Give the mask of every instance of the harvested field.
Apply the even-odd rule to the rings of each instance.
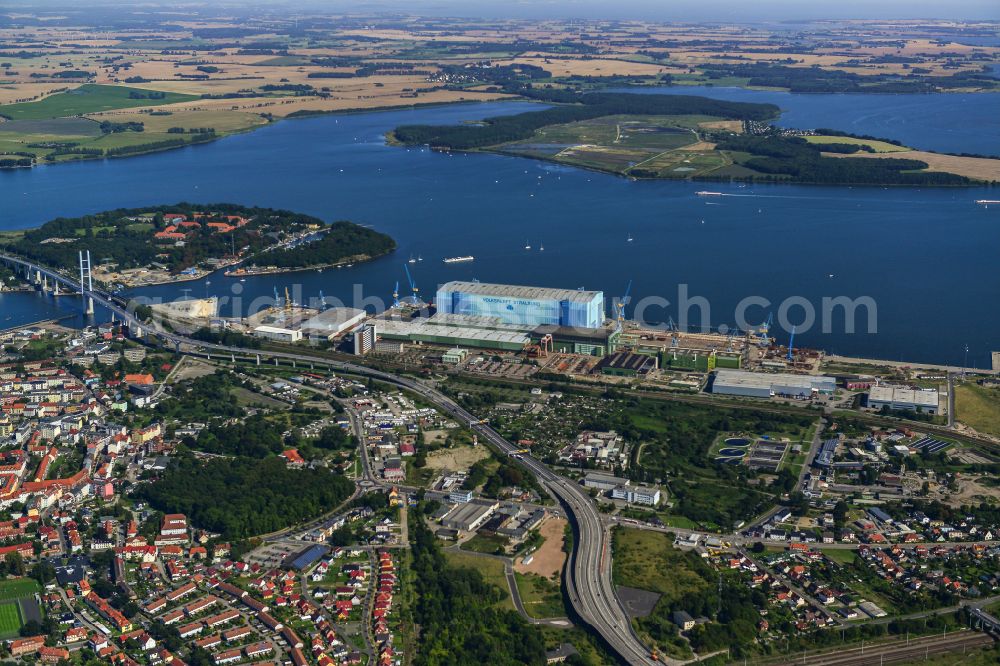
[[[550,72],[556,77],[579,76],[656,76],[666,72],[670,69],[660,65],[610,59],[561,59],[540,57],[528,58],[522,57],[509,61],[513,64],[528,64],[541,67]]]
[[[539,529],[545,540],[541,547],[533,553],[532,560],[527,566],[520,562],[515,565],[515,571],[522,573],[532,573],[547,578],[559,575],[566,560],[566,554],[563,550],[564,532],[567,523],[565,519],[561,518],[550,517],[543,522]]]
[[[877,159],[889,157],[919,160],[927,163],[929,171],[947,172],[986,182],[1000,181],[1000,159],[965,157],[954,156],[922,151],[912,150],[904,154],[896,153],[867,153],[863,152],[850,155],[824,153],[824,155],[835,157],[856,157]]]
[[[427,467],[436,470],[464,471],[469,469],[475,462],[489,457],[489,451],[484,447],[478,447],[464,446],[451,449],[443,449],[431,452],[427,457]]]
[[[50,94],[53,91],[66,87],[66,83],[16,83],[0,85],[0,104],[11,104],[33,98],[37,96]]]
[[[99,136],[101,132],[98,123],[84,118],[58,118],[43,120],[19,120],[0,122],[0,133],[14,133],[26,135],[71,136]]]
[[[822,144],[836,143],[868,146],[878,153],[905,152],[912,150],[905,146],[901,146],[882,141],[840,136],[817,135],[804,137],[809,143]]]
[[[717,120],[699,123],[699,127],[707,129],[719,129],[728,131],[739,134],[743,133],[743,121],[739,120]]]

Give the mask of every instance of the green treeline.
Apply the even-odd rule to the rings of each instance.
[[[797,67],[771,63],[743,63],[721,64],[714,63],[702,66],[709,79],[728,77],[748,78],[748,86],[788,88],[790,92],[807,93],[925,93],[948,89],[973,87],[991,89],[997,87],[998,82],[987,69],[976,72],[958,72],[947,77],[924,76],[915,71],[906,75],[888,74],[861,75],[856,73],[837,70],[828,70],[817,67]]]
[[[967,177],[941,172],[918,172],[928,167],[927,163],[918,160],[894,158],[840,158],[823,156],[821,152],[853,153],[860,149],[849,144],[812,144],[800,137],[762,136],[726,136],[717,145],[718,149],[752,154],[749,158],[737,159],[738,164],[766,175],[762,179],[791,180],[798,182],[833,184],[930,185],[968,185],[971,181]]]
[[[720,101],[697,96],[649,95],[622,93],[594,93],[582,95],[564,91],[533,91],[532,98],[550,102],[575,102],[539,111],[528,112],[510,116],[488,118],[478,125],[435,126],[431,125],[406,125],[394,129],[394,137],[403,144],[414,145],[428,144],[432,146],[453,149],[480,148],[530,138],[539,128],[613,115],[704,115],[735,119],[764,120],[777,116],[779,109],[776,105]]]
[[[157,510],[170,513],[185,513],[194,526],[220,533],[225,539],[239,539],[270,532],[312,519],[336,507],[350,496],[354,487],[353,482],[324,468],[294,470],[288,468],[283,460],[275,457],[259,460],[243,458],[215,459],[203,463],[189,455],[183,455],[171,466],[160,480],[141,486],[135,495],[146,500]]]
[[[280,453],[285,447],[283,434],[288,425],[267,418],[259,414],[237,423],[215,423],[201,432],[193,448],[209,453],[263,458]]]
[[[449,565],[419,513],[411,511],[409,525],[414,586],[417,594],[414,616],[419,619],[420,629],[413,662],[416,666],[504,666],[545,664],[544,642],[540,633],[514,612],[496,607],[507,592],[486,582],[478,571]]]
[[[396,243],[390,236],[347,221],[336,221],[317,239],[291,248],[272,251],[256,258],[259,263],[284,268],[300,268],[331,264],[353,257],[379,257],[396,249]]]

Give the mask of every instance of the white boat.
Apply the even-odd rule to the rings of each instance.
[[[408,260],[408,263],[412,264],[416,263],[416,259],[411,255]]]
[[[474,260],[474,256],[470,255],[465,256],[451,257],[443,259],[443,262],[447,264],[469,262]]]
[[[544,245],[542,244],[541,246],[540,244],[539,251],[544,251]]]
[[[627,242],[633,242],[634,239],[633,238],[631,234],[629,233],[627,237]]]
[[[528,241],[526,241],[526,243],[524,247],[525,250],[529,250],[531,249],[530,242]]]
[[[423,255],[418,255],[417,261],[420,262],[422,262],[423,261],[422,256]]]
[[[985,199],[981,200],[977,200],[976,203],[977,204],[981,205],[1000,204],[1000,200],[992,200]]]
[[[695,193],[698,196],[722,196],[722,192],[710,191],[699,191]]]

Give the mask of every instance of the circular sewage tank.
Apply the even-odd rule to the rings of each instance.
[[[744,438],[729,438],[725,440],[725,445],[733,447],[743,447],[747,446],[752,442],[748,439]]]
[[[718,452],[720,456],[726,456],[724,457],[735,456],[740,457],[744,456],[746,452],[746,448],[733,448],[729,447],[722,449]]]

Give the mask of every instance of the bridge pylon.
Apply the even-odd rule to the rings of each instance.
[[[86,315],[94,315],[94,302],[92,294],[93,288],[91,269],[91,258],[89,249],[85,252],[81,250],[79,254],[80,285],[81,293],[84,303]]]

